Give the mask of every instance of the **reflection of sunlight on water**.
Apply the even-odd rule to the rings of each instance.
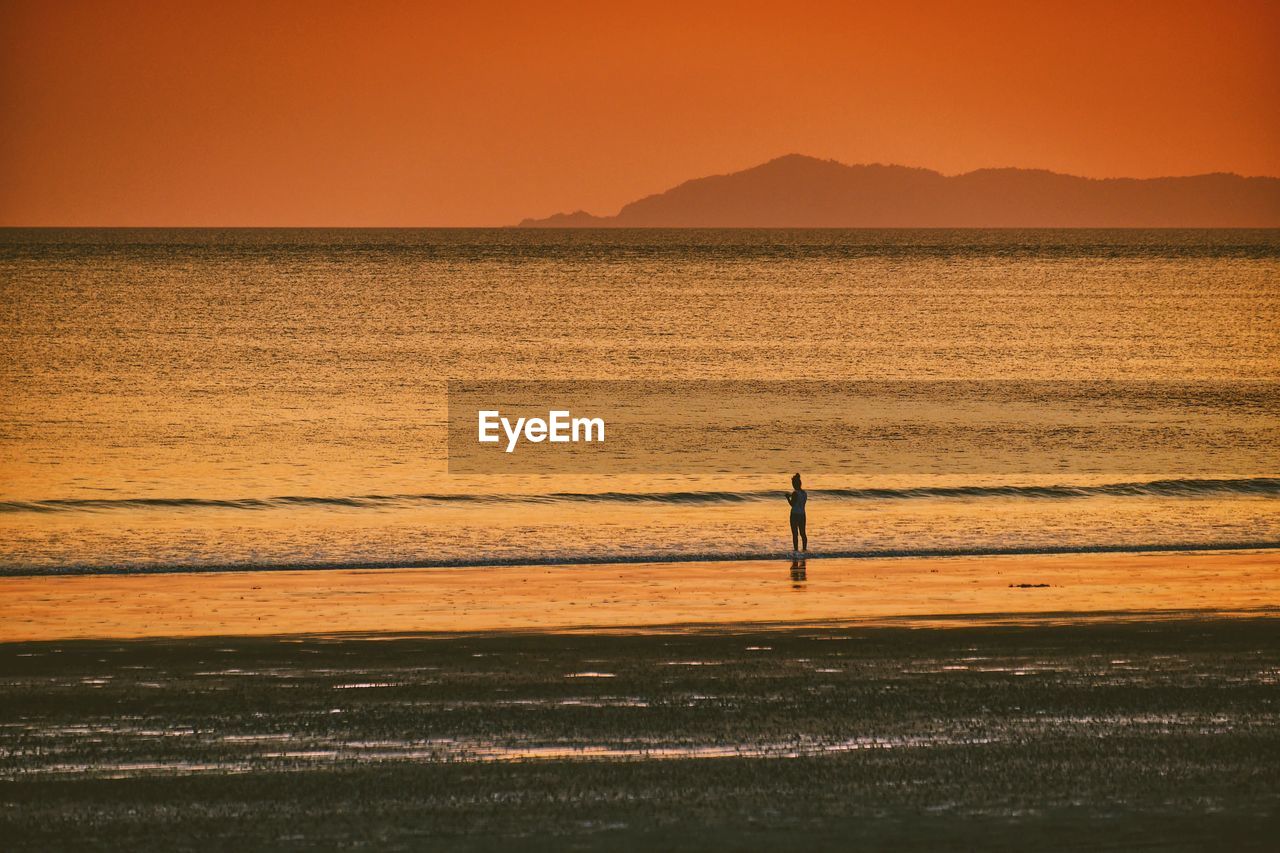
[[[545,234],[453,229],[364,233],[374,250],[351,254],[345,232],[202,236],[54,230],[0,246],[10,310],[0,332],[11,369],[0,380],[8,415],[1,501],[155,500],[155,508],[0,513],[0,566],[33,568],[410,563],[487,559],[622,559],[645,555],[775,554],[788,545],[783,477],[743,475],[751,460],[734,458],[729,476],[459,477],[446,474],[444,378],[562,378],[567,365],[594,365],[595,378],[794,380],[797,365],[813,381],[941,376],[964,381],[1007,377],[1156,383],[1135,397],[1146,420],[1103,432],[1111,447],[1180,413],[1158,383],[1184,381],[1199,392],[1210,382],[1275,377],[1277,239],[1271,231],[1037,233],[944,231],[896,236],[797,230],[766,252],[750,232]],[[1278,502],[1212,498],[871,500],[840,504],[815,493],[809,522],[814,546],[829,551],[1264,540],[1280,529]],[[697,505],[506,505],[486,495],[563,493],[696,493]],[[865,477],[850,456],[813,473],[812,489],[974,485],[973,477]],[[1271,412],[1264,399],[1199,395],[1231,430]],[[1032,410],[1012,408],[1001,442],[1042,436]],[[981,485],[1052,485],[1063,478],[986,477]],[[556,299],[554,311],[530,294],[524,264]],[[738,492],[776,489],[776,500],[740,501]],[[705,503],[706,492],[730,492],[730,504]],[[431,505],[398,499],[426,494],[445,498]],[[1084,473],[1068,485],[1112,480]]]
[[[1088,737],[1128,731],[1164,735],[1217,735],[1269,723],[1223,712],[1131,713],[1127,714],[1039,714],[995,720],[983,718],[946,720],[946,730],[924,734],[870,735],[828,739],[811,737],[724,743],[673,743],[669,740],[629,736],[609,742],[506,742],[486,738],[352,739],[280,732],[210,734],[187,727],[158,728],[124,722],[51,726],[10,723],[40,747],[25,754],[25,767],[0,769],[0,779],[9,781],[38,776],[108,779],[308,770],[323,766],[377,762],[448,763],[490,763],[536,761],[607,761],[638,762],[740,758],[782,759],[831,755],[864,750],[924,749],[995,744],[1066,729]],[[649,708],[651,703],[636,696],[576,697],[515,701],[550,708]],[[110,750],[140,751],[165,741],[194,751],[229,750],[225,756],[112,761]],[[64,760],[86,742],[103,751],[92,763]],[[690,694],[686,702],[722,701],[733,697]],[[1255,675],[1254,683],[1264,683],[1276,673],[1268,671]],[[510,703],[475,703],[476,708]],[[285,743],[296,745],[290,749],[278,748]]]
[[[549,745],[497,745],[476,740],[444,739],[416,741],[341,741],[309,740],[306,749],[268,751],[216,761],[173,760],[78,763],[50,763],[13,772],[0,771],[0,779],[12,780],[46,775],[104,779],[260,772],[299,771],[330,764],[399,761],[437,763],[492,763],[538,761],[658,761],[738,758],[788,759],[858,751],[988,744],[1002,740],[993,736],[940,736],[862,737],[826,742],[799,739],[789,742],[743,743],[679,746],[630,738],[628,746],[597,744]],[[242,745],[279,741],[290,736],[229,736],[223,741]]]
[[[688,660],[684,661],[671,661],[661,662],[657,665],[666,666],[687,666],[691,667],[714,666],[721,666],[725,663],[722,661],[713,661]]]

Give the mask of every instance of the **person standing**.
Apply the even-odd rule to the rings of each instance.
[[[790,513],[790,525],[793,542],[793,552],[801,551],[801,543],[803,543],[803,551],[807,553],[806,513],[807,493],[802,487],[801,474],[795,473],[791,481],[794,490],[787,495],[787,500],[791,508]]]

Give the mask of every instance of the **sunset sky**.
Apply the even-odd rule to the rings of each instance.
[[[988,166],[1038,167],[1091,176],[1155,176],[1223,171],[1280,176],[1280,2],[702,3],[98,2],[0,2],[0,225],[502,225],[567,209],[609,214],[626,202],[696,176],[734,171],[792,151],[857,163],[892,162],[955,173]]]

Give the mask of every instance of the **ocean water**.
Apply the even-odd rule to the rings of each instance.
[[[450,475],[446,457],[445,381],[470,380],[1068,381],[1106,403],[1120,387],[1136,390],[1173,436],[1196,433],[1200,452],[1117,471],[873,472],[835,465],[806,469],[811,548],[820,555],[1280,547],[1280,231],[950,231],[40,230],[0,230],[0,573],[671,560],[770,556],[790,549],[785,493],[791,471],[728,467],[710,472]],[[1128,438],[1097,429],[1089,440],[1103,449]],[[1212,398],[1212,430],[1203,431],[1201,399]]]

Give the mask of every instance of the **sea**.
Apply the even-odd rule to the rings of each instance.
[[[0,575],[574,563],[595,572],[615,563],[777,558],[791,551],[786,500],[792,468],[804,471],[813,556],[1164,551],[1280,546],[1280,230],[976,230],[0,229]],[[1174,444],[1193,434],[1188,453],[1152,456],[1122,469],[881,470],[799,457],[774,470],[750,462],[689,470],[451,473],[448,459],[447,383],[508,380],[796,383],[798,390],[833,383],[1064,383],[1085,407],[1136,398]],[[1094,426],[1088,444],[1105,450],[1132,440],[1130,426]],[[1023,438],[1057,428],[1025,420],[1013,406],[1000,427]]]

